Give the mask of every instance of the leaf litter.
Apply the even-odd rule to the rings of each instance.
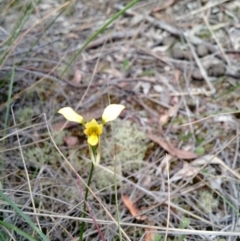
[[[130,221],[135,230],[127,225],[121,225],[132,240],[139,240],[144,236],[145,240],[200,240],[239,237],[240,233],[238,225],[239,209],[239,143],[238,134],[239,110],[238,85],[240,61],[238,47],[239,5],[238,1],[171,1],[155,3],[149,1],[139,2],[136,8],[131,9],[89,45],[68,69],[64,76],[60,77],[62,71],[87,38],[118,10],[123,8],[124,1],[112,5],[105,2],[97,6],[92,0],[87,3],[72,1],[64,13],[55,21],[51,22],[56,16],[56,8],[61,9],[61,2],[45,0],[35,7],[21,33],[24,41],[14,42],[15,49],[4,60],[0,70],[1,89],[0,102],[1,116],[5,116],[8,103],[14,104],[13,111],[22,110],[15,127],[10,114],[6,127],[1,121],[1,151],[4,155],[4,189],[10,193],[17,204],[28,203],[29,191],[26,187],[26,179],[19,153],[19,144],[16,140],[16,130],[18,130],[30,177],[31,184],[38,195],[33,195],[37,203],[41,203],[41,209],[46,215],[41,217],[41,225],[48,224],[50,240],[71,240],[79,234],[76,222],[72,217],[77,218],[81,215],[80,195],[75,176],[66,166],[61,156],[56,154],[53,143],[49,141],[46,125],[59,132],[63,127],[65,132],[54,137],[59,148],[70,161],[85,181],[88,177],[89,163],[86,157],[88,152],[85,147],[77,126],[72,123],[66,123],[56,116],[56,111],[63,106],[73,106],[87,119],[100,118],[103,109],[110,101],[116,103],[122,102],[127,108],[120,120],[134,123],[142,133],[146,133],[144,143],[145,147],[140,159],[127,160],[131,165],[131,169],[123,168],[118,177],[117,194],[125,198],[123,202],[119,200],[120,220],[139,216],[147,219]],[[117,239],[117,227],[106,225],[103,221],[109,220],[109,215],[104,211],[103,206],[114,216],[116,212],[114,193],[110,188],[100,189],[95,186],[90,187],[100,202],[92,196],[88,201],[92,211],[102,227],[107,240]],[[14,0],[11,6],[3,2],[3,21],[0,32],[0,42],[3,47],[11,33],[26,1],[20,7]],[[85,232],[86,240],[100,240],[92,224],[87,224]],[[9,87],[6,81],[16,64],[13,88],[10,102],[8,100]],[[216,205],[211,210],[198,204],[198,197],[208,200],[217,200]],[[112,149],[108,159],[115,160],[114,147],[121,148],[112,140],[111,145]],[[186,218],[187,224],[184,228],[185,236],[179,234],[182,223]],[[204,156],[198,156],[195,152],[199,146],[204,148]],[[43,122],[39,113],[46,113],[48,122]],[[166,231],[168,214],[172,229]],[[100,63],[94,75],[96,61],[99,57]],[[54,224],[49,214],[57,215]],[[143,221],[149,228],[137,226]],[[16,227],[22,227],[21,221],[16,221]],[[169,200],[172,204],[170,209],[165,205]],[[25,114],[30,107],[32,110],[31,115]],[[130,210],[130,214],[124,212],[126,206]],[[65,214],[64,222],[59,214]],[[40,20],[41,24],[35,24],[36,19]],[[87,89],[90,79],[93,84]],[[102,162],[103,167],[110,164]],[[146,183],[140,181],[147,177]],[[147,210],[141,215],[141,209]],[[204,210],[212,211],[205,214]],[[30,46],[34,46],[29,53]],[[113,133],[109,127],[109,134]]]

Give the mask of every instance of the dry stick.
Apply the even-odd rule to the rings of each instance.
[[[203,235],[208,236],[212,235],[225,236],[234,236],[238,237],[240,236],[240,232],[229,231],[223,232],[225,231],[207,231],[187,229],[169,228],[168,227],[168,232],[172,234],[187,234]],[[76,221],[82,220],[81,218],[72,216],[68,216],[59,214],[52,214],[25,212],[24,213],[30,216],[35,216],[52,217],[65,219],[74,220],[78,220]],[[141,224],[137,223],[129,223],[121,222],[122,227],[123,226],[132,227],[147,228],[156,230],[164,232],[166,232],[166,228],[157,226]],[[106,220],[96,219],[97,222],[101,224],[108,224],[106,225],[116,224],[116,222],[112,216],[112,221]],[[1,212],[10,213],[15,213],[15,211],[3,209],[0,209]],[[93,219],[87,218],[83,220],[89,223],[93,223]],[[132,241],[131,240],[126,236],[128,241]]]
[[[32,191],[30,179],[28,174],[28,170],[27,168],[25,159],[23,153],[20,141],[19,134],[20,133],[16,132],[17,139],[19,147],[19,149],[20,153],[24,168],[25,172],[28,185],[30,196],[31,201],[33,208],[34,213],[38,213],[37,212],[35,205],[34,199]],[[16,125],[16,121],[13,109],[13,105],[11,105],[11,110],[13,118],[14,125]],[[40,231],[42,230],[41,227],[40,223],[38,218],[36,218],[38,226]]]
[[[152,13],[158,12],[163,10],[169,7],[177,2],[179,0],[170,0],[168,1],[163,5],[159,7],[154,8],[152,11]]]
[[[119,32],[115,32],[111,33],[99,38],[98,39],[91,42],[85,49],[86,50],[87,50],[98,47],[99,46],[105,45],[106,42],[112,41],[125,38],[131,38],[135,36],[136,34],[136,31],[131,30],[129,31],[123,30],[125,31]],[[141,34],[141,32],[137,32],[138,33],[137,34]]]

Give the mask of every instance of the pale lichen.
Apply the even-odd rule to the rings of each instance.
[[[132,122],[128,121],[116,120],[113,124],[108,133],[103,136],[101,144],[102,151],[102,155],[101,162],[104,166],[108,166],[109,169],[113,170],[114,162],[118,163],[117,164],[117,173],[120,174],[125,171],[138,171],[142,167],[143,161],[147,147],[147,140],[144,131],[139,130],[136,124]],[[94,180],[96,180],[98,188],[103,188],[112,184],[113,184],[113,176],[111,173],[104,170],[100,170],[94,173]]]
[[[108,133],[110,134],[104,137],[102,144],[102,161],[106,163],[113,163],[114,158],[117,162],[122,164],[122,170],[138,169],[142,166],[142,162],[144,158],[145,153],[147,149],[147,140],[144,132],[138,129],[137,125],[129,121],[116,120],[113,126],[113,130]]]
[[[201,193],[200,191],[199,203],[200,207],[207,213],[212,213],[214,209],[218,206],[218,200],[214,198],[213,194],[207,191],[202,191]]]

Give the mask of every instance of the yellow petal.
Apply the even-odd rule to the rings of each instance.
[[[124,108],[125,108],[125,106],[118,104],[110,104],[110,105],[106,107],[102,115],[103,124],[104,123],[105,123],[116,119]]]
[[[83,117],[79,115],[70,107],[66,107],[62,108],[57,112],[63,115],[68,121],[71,121],[79,123],[83,123]]]
[[[98,143],[98,136],[93,134],[89,136],[87,142],[88,140],[88,144],[92,146],[96,146]]]

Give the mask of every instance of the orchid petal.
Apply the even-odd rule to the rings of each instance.
[[[103,123],[109,122],[114,120],[119,116],[121,112],[125,107],[125,106],[118,104],[111,104],[107,106],[104,111],[102,115],[102,119]]]
[[[93,134],[89,136],[88,135],[88,140],[87,140],[89,145],[94,146],[96,146],[98,144],[98,140],[99,140],[98,136],[94,134]]]
[[[62,108],[57,112],[63,115],[68,121],[71,121],[79,123],[83,123],[83,117],[79,115],[70,107],[66,107]]]

